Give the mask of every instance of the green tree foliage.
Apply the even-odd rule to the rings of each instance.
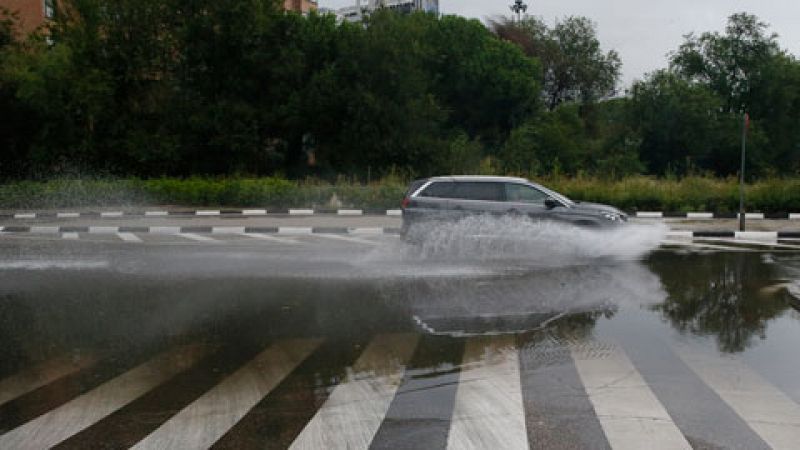
[[[553,110],[561,104],[567,102],[576,102],[589,103],[615,94],[621,67],[621,62],[617,53],[613,50],[604,53],[596,36],[595,23],[584,17],[568,17],[550,29],[539,18],[531,17],[519,23],[507,20],[493,21],[491,26],[497,35],[518,45],[529,55],[540,60],[542,65],[543,98],[549,110]]]

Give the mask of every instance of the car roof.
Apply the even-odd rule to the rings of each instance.
[[[428,181],[469,181],[492,182],[511,182],[528,183],[529,180],[517,177],[495,176],[473,175],[455,175],[451,176],[438,176],[429,178]]]

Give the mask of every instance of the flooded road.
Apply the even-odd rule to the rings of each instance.
[[[598,243],[589,255],[570,247],[557,258],[528,257],[496,243],[472,257],[410,247],[391,236],[209,237],[151,236],[127,243],[84,234],[73,240],[0,236],[0,448],[571,448],[795,448],[800,440],[800,359],[794,356],[800,337],[800,253],[786,249],[657,248],[635,257],[610,258]]]

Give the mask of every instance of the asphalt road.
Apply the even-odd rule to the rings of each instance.
[[[800,332],[800,315],[793,309],[800,286],[799,249],[716,241],[674,243],[641,251],[635,237],[579,236],[580,242],[480,242],[447,240],[409,247],[393,235],[284,235],[130,234],[9,235],[0,237],[0,448],[414,448],[794,448],[800,440],[800,361],[794,355]],[[328,226],[328,219],[354,227],[396,226],[390,218],[313,218],[273,218],[298,226]],[[225,219],[199,219],[190,223],[232,225]]]

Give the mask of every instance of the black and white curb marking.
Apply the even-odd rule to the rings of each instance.
[[[398,209],[281,209],[239,209],[233,210],[227,209],[219,210],[156,210],[134,211],[106,211],[100,212],[96,211],[84,212],[21,212],[0,214],[0,219],[43,219],[84,218],[111,218],[134,217],[184,217],[188,216],[203,217],[226,216],[230,215],[248,217],[283,215],[298,216],[321,215],[356,216],[372,215],[389,216],[402,216],[402,211]]]
[[[739,219],[739,213],[701,212],[681,212],[639,211],[631,214],[637,218],[652,219],[668,219],[672,218],[681,219],[701,220],[720,219]],[[766,219],[777,220],[800,220],[800,213],[788,213],[784,212],[772,213],[757,213],[745,213],[745,218],[749,220],[762,220]]]
[[[372,235],[391,234],[400,234],[400,228],[377,227],[373,228],[366,227],[362,228],[334,227],[229,227],[187,226],[183,227],[173,226],[154,227],[142,226],[122,226],[118,227],[96,226],[4,226],[0,228],[0,232],[7,233],[53,234],[68,233],[110,234],[127,233],[152,234],[276,234],[293,235],[326,234]]]
[[[758,240],[765,241],[785,239],[800,239],[800,231],[749,231],[751,232],[729,231],[704,230],[702,231],[671,231],[667,233],[667,238],[685,238],[692,239],[715,238],[719,238],[743,240]]]

